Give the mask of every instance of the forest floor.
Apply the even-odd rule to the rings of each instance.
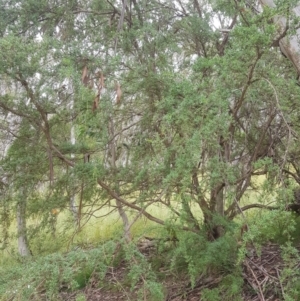
[[[261,300],[268,301],[276,301],[282,300],[284,292],[283,290],[284,284],[281,282],[283,269],[285,268],[284,262],[282,258],[280,245],[268,243],[258,250],[253,246],[247,247],[247,254],[246,258],[241,265],[241,270],[244,282],[242,296],[243,300],[248,301],[257,301]],[[124,284],[126,281],[127,268],[123,261],[116,267],[111,267],[106,274],[105,279],[100,282],[95,277],[91,277],[85,288],[71,293],[65,292],[61,292],[61,299],[72,301],[78,300],[78,296],[83,295],[87,301],[123,300],[135,301],[139,299],[137,295],[139,284],[133,291],[129,286]],[[201,290],[216,288],[224,276],[219,274],[208,277],[199,277],[192,288],[189,277],[169,275],[162,280],[162,283],[165,288],[166,301],[178,301],[180,300],[197,301],[201,300]],[[139,249],[144,255],[148,257],[152,256],[154,250],[152,246],[147,247],[143,246]],[[162,267],[161,272],[165,273]],[[156,300],[148,299],[152,301]]]

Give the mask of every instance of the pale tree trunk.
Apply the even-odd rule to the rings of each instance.
[[[17,205],[17,221],[18,241],[18,247],[19,255],[23,257],[29,256],[31,255],[29,247],[28,247],[26,222],[26,199],[20,199]]]
[[[279,15],[273,17],[274,22],[279,28],[279,46],[284,55],[292,62],[297,71],[299,77],[300,74],[300,29],[299,27],[293,35],[285,35],[286,31],[289,25],[288,22],[290,22],[286,17]],[[260,0],[262,6],[267,6],[273,8],[277,7],[273,0]],[[292,9],[294,17],[300,18],[300,4]],[[288,6],[288,0],[287,3]]]
[[[125,237],[126,242],[130,242],[131,240],[130,226],[128,217],[125,211],[121,202],[117,200],[116,199],[116,203],[118,210],[118,212],[122,220],[123,224],[124,234],[124,239]]]
[[[72,214],[75,225],[76,227],[79,223],[78,218],[78,208],[77,210],[76,202],[75,193],[71,192],[70,200],[69,203],[69,207]],[[75,145],[76,141],[75,134],[75,128],[73,123],[72,121],[70,136],[70,140],[72,145]],[[73,99],[71,102],[71,112],[73,108]],[[71,154],[71,159],[74,159],[75,155],[73,154]]]
[[[129,220],[121,202],[116,199],[116,204],[118,211],[123,223],[124,235],[126,242],[131,242],[130,225]],[[116,163],[117,159],[116,148],[116,143],[114,138],[110,141],[109,149],[111,160],[111,166],[113,170],[113,172],[115,172],[117,167]],[[111,117],[109,124],[109,131],[110,137],[114,137],[114,122],[112,118]],[[119,193],[119,183],[117,183],[116,191]]]

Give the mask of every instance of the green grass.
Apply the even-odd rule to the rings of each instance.
[[[67,210],[59,213],[57,217],[56,233],[55,238],[51,232],[44,229],[30,236],[30,248],[35,256],[43,256],[57,252],[67,252],[79,248],[92,248],[111,240],[119,240],[123,234],[123,229],[122,222],[116,210],[110,215],[111,208],[105,208],[97,212],[86,221],[86,217],[83,213],[82,227],[80,231],[75,230],[71,214]],[[147,219],[143,216],[139,216],[131,228],[131,232],[134,242],[145,236],[152,237],[158,237],[166,234],[166,230],[160,225]],[[2,270],[15,265],[18,265],[20,261],[17,250],[16,222],[12,222],[9,230],[11,238],[6,249],[0,251],[0,267]],[[253,203],[262,203],[267,204],[275,197],[271,195],[265,196],[258,192],[249,190],[244,196],[241,202],[241,206]],[[159,204],[153,204],[147,210],[148,212],[164,221],[171,219],[176,222],[170,211],[166,206]],[[253,209],[245,212],[246,222],[251,224],[257,220],[261,220],[265,214],[265,211],[258,209]],[[200,222],[202,219],[202,213],[197,204],[192,206],[193,213]],[[28,227],[38,226],[41,221],[37,218],[28,221]],[[180,210],[180,200],[174,196],[174,206],[176,210]],[[235,221],[239,224],[243,224],[245,221],[242,215],[238,215]],[[128,214],[131,221],[135,220],[138,212],[132,212]],[[256,184],[263,185],[264,178],[259,177]],[[299,228],[300,221],[297,221],[297,228]],[[300,241],[299,236],[296,241]],[[280,226],[284,228],[284,225]]]
[[[87,220],[83,213],[83,218],[81,223],[82,227],[79,232],[74,226],[70,212],[66,210],[61,212],[57,215],[57,220],[55,237],[50,229],[43,229],[34,232],[33,229],[40,226],[41,220],[40,218],[31,219],[26,223],[29,231],[29,245],[34,255],[45,255],[60,251],[65,252],[71,250],[75,247],[91,247],[113,239],[120,239],[123,234],[123,227],[122,222],[117,211],[107,214],[112,210],[109,208],[104,208],[97,212]],[[161,232],[162,226],[147,219],[142,215],[136,219],[138,212],[132,212],[128,214],[130,221],[136,220],[131,229],[131,233],[134,240],[136,240],[143,236],[157,236]],[[10,237],[7,248],[0,251],[0,266],[6,264],[7,261],[12,262],[18,262],[19,258],[17,253],[17,245],[16,222],[12,221],[9,231]],[[160,219],[165,220],[171,216],[169,210],[165,206],[159,205],[153,205],[147,210],[152,214]]]
[[[111,239],[118,239],[122,237],[123,231],[122,222],[116,209],[112,214],[108,214],[113,208],[106,207],[96,212],[89,219],[83,212],[83,218],[81,222],[82,227],[79,232],[75,229],[70,212],[66,210],[61,212],[57,216],[56,233],[55,238],[51,232],[44,229],[30,236],[30,246],[34,255],[45,255],[60,251],[64,252],[72,249],[76,246],[83,247],[95,246]],[[130,230],[134,241],[144,236],[159,236],[162,230],[162,226],[147,219],[142,215],[136,219]],[[8,259],[14,261],[18,259],[17,252],[17,246],[16,223],[12,222],[9,230],[11,237],[6,250],[0,252],[0,265],[5,263]],[[147,208],[148,212],[162,220],[167,221],[172,218],[172,223],[176,221],[169,208],[161,204],[154,204]],[[241,206],[253,203],[268,203],[274,196],[266,197],[255,191],[248,191],[244,196],[241,202]],[[252,219],[260,218],[262,212],[258,209],[253,209],[245,212],[245,215],[248,221]],[[191,208],[195,217],[201,222],[202,218],[202,213],[198,205],[194,204]],[[38,218],[28,220],[29,233],[31,228],[39,226],[41,220]],[[172,206],[177,210],[181,210],[180,198],[178,200],[175,194]],[[130,221],[134,220],[139,213],[137,212],[128,213]],[[263,185],[264,177],[257,177],[255,185]],[[237,222],[245,222],[240,214],[236,219]]]

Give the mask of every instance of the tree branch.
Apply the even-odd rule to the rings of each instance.
[[[162,225],[166,225],[164,221],[160,219],[155,217],[146,211],[145,210],[145,209],[138,206],[134,204],[127,201],[121,197],[113,190],[101,180],[99,178],[97,181],[99,185],[109,193],[113,198],[117,200],[124,205],[130,208],[140,212],[143,215],[150,220]],[[193,229],[191,229],[187,227],[182,227],[183,230],[197,232]]]

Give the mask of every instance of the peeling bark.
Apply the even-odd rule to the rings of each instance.
[[[31,255],[29,247],[28,247],[26,222],[26,215],[25,217],[26,211],[26,200],[19,200],[19,202],[17,205],[17,221],[18,241],[18,247],[19,255],[23,257],[29,256]]]
[[[279,46],[282,52],[293,64],[296,70],[298,75],[300,75],[300,27],[296,30],[295,34],[291,35],[283,34],[286,32],[289,27],[289,20],[284,16],[278,15],[273,17],[273,21],[279,28],[279,34],[284,35],[279,41]],[[259,0],[263,6],[267,6],[271,8],[276,8],[276,3],[272,0]],[[292,13],[297,17],[300,17],[300,5],[298,5],[292,9]],[[286,8],[289,9],[289,7]]]

